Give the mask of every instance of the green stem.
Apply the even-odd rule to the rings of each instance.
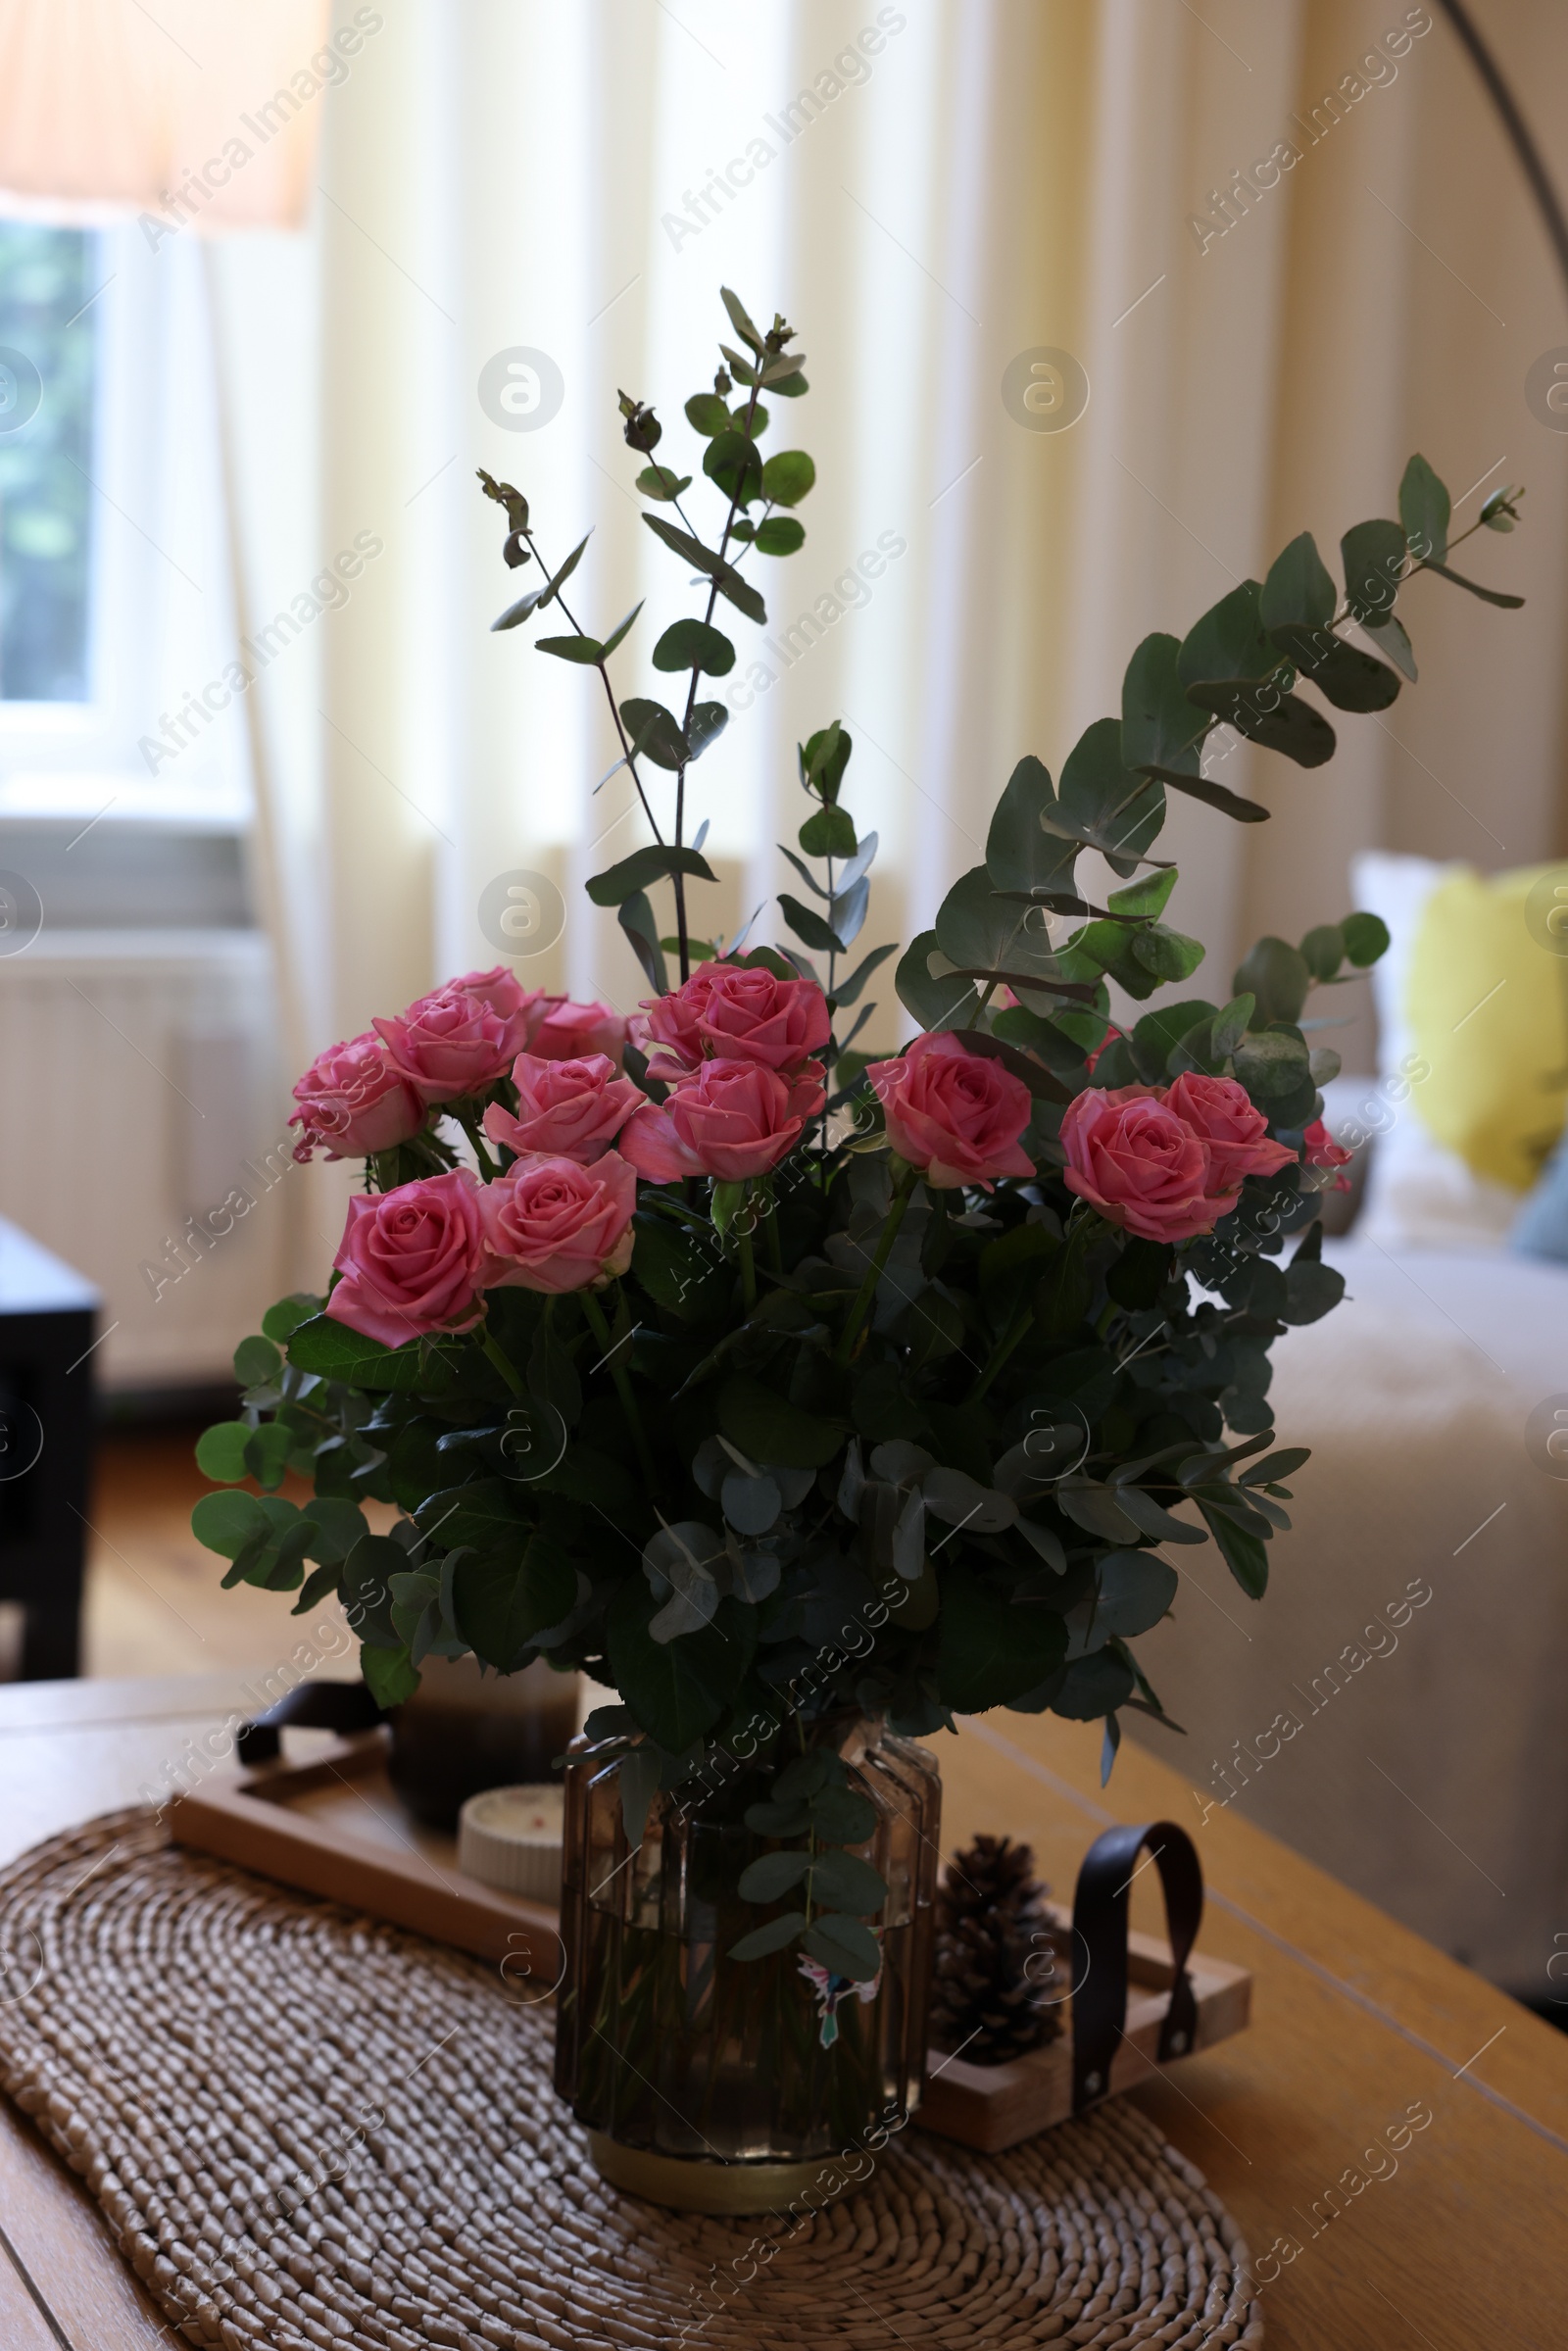
[[[619,1360],[611,1330],[596,1297],[589,1289],[576,1294],[591,1328],[602,1348],[606,1365],[614,1383],[632,1437],[641,1469],[650,1488],[656,1488],[658,1483],[653,1459],[637,1403],[624,1363]]]
[[[833,1361],[841,1367],[848,1363],[853,1346],[874,1298],[875,1292],[907,1208],[919,1172],[912,1167],[906,1167],[896,1189],[877,1248],[834,1351]]]
[[[764,1228],[769,1265],[774,1274],[782,1279],[784,1274],[781,1242],[778,1226],[779,1213],[776,1191],[770,1191],[768,1198],[768,1212],[764,1220]]]
[[[474,1151],[481,1174],[486,1182],[493,1181],[501,1171],[497,1163],[490,1155],[478,1122],[469,1115],[459,1111],[456,1115]]]
[[[594,664],[603,680],[612,717],[624,759],[656,841],[662,846],[663,838],[649,803],[636,762],[636,758],[619,713],[606,663],[602,661]],[[579,638],[586,637],[587,633],[566,607],[564,596],[558,592],[555,599],[568,624]],[[548,580],[551,574],[531,533],[525,529],[522,535]]]
[[[683,986],[690,975],[689,940],[684,890],[684,876],[678,872],[672,877],[677,922],[680,979]],[[761,370],[767,363],[765,356],[758,353],[751,391],[741,430],[750,441],[759,400]],[[683,843],[684,804],[687,760],[681,759],[676,769],[675,845]],[[702,671],[699,663],[692,668],[686,705],[681,723],[682,738],[688,742]],[[718,550],[720,563],[726,562],[729,542],[740,501],[740,482],[730,500]],[[716,577],[710,585],[703,623],[710,628],[719,591]]]
[[[748,1312],[756,1305],[758,1294],[751,1232],[738,1218],[735,1227],[742,1275],[744,1302]]]
[[[967,1400],[972,1403],[982,1398],[1007,1359],[1026,1334],[1033,1319],[1032,1296],[1020,1302],[1004,1335],[998,1345],[975,1383]]]
[[[481,1326],[478,1336],[482,1350],[515,1396],[522,1397],[526,1393],[525,1384],[488,1327]]]
[[[1017,1306],[1006,1330],[976,1381],[967,1401],[974,1402],[983,1397],[1007,1359],[1027,1333],[1033,1320],[1033,1293]],[[1096,1231],[1102,1228],[1101,1219],[1095,1213],[1079,1211],[1069,1224],[1063,1243],[1065,1251],[1081,1253]]]
[[[999,982],[994,980],[987,983],[984,992],[965,1025],[966,1029],[974,1027],[987,1007]]]

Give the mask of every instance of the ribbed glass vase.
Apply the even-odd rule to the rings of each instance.
[[[734,1767],[717,1787],[699,1783],[654,1799],[640,1845],[627,1843],[619,1770],[631,1740],[575,1741],[567,1761],[561,1926],[567,1963],[558,1997],[556,2087],[588,2129],[600,2172],[627,2190],[690,2209],[738,2212],[769,2209],[814,2176],[824,2157],[863,2145],[867,2133],[913,2109],[923,2085],[940,1821],[940,1770],[925,1747],[889,1733],[880,1719],[842,1714],[807,1728],[808,1742],[831,1745],[878,1815],[874,1835],[857,1848],[891,1888],[876,1920],[883,1964],[874,1985],[857,1985],[807,1961],[798,1943],[760,1960],[734,1961],[729,1949],[770,1914],[741,1899],[736,1886],[748,1863],[782,1843],[746,1827],[746,1807],[766,1797],[776,1768]]]

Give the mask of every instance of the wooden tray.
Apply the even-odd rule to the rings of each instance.
[[[919,2111],[920,2125],[982,2152],[996,2153],[1070,2118],[1072,2107],[1072,2049],[1070,2012],[1064,2005],[1062,2035],[1029,2056],[987,2068],[936,2051],[930,2052],[928,2081]],[[1155,2053],[1173,1978],[1171,1947],[1158,1937],[1132,1932],[1128,1943],[1128,2007],[1123,2038],[1111,2066],[1109,2095],[1119,2094],[1157,2072]],[[1251,1972],[1194,1950],[1188,1964],[1199,2014],[1193,2053],[1206,2049],[1246,2028],[1250,2018]],[[1046,1903],[1056,1960],[1070,1982],[1072,1961],[1071,1911],[1061,1905]]]
[[[557,1910],[492,1888],[458,1871],[456,1839],[413,1821],[388,1780],[386,1735],[377,1732],[332,1741],[309,1764],[272,1763],[236,1780],[215,1781],[178,1800],[170,1813],[173,1838],[293,1887],[343,1903],[496,1963],[515,1989],[528,1982],[546,1998],[564,1972]],[[919,2124],[981,2152],[998,2153],[1071,2117],[1071,2013],[1063,2007],[1063,2034],[1039,2052],[993,2068],[932,2050]],[[1129,1938],[1129,2002],[1124,2036],[1111,2068],[1110,2094],[1118,2094],[1152,2075],[1173,1972],[1169,1945],[1158,1938],[1134,1932]],[[1245,2029],[1250,2020],[1250,1972],[1196,1951],[1188,1964],[1199,2011],[1195,2050],[1204,2050]],[[1057,1962],[1071,1981],[1071,1912],[1058,1904],[1046,1904]]]
[[[344,1903],[503,1966],[510,1986],[535,1980],[542,1995],[559,1983],[564,1965],[557,1910],[503,1892],[458,1871],[456,1839],[414,1822],[387,1778],[387,1736],[378,1730],[351,1739],[334,1739],[312,1762],[297,1766],[280,1760],[236,1779],[211,1782],[175,1802],[169,1818],[175,1842],[219,1856],[292,1887]]]

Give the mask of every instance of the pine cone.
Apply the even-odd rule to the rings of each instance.
[[[1058,2036],[1062,2023],[1054,1997],[1058,1987],[1045,1962],[1051,1948],[1050,1924],[1042,1903],[1047,1889],[1034,1879],[1030,1846],[981,1835],[966,1851],[955,1855],[937,1892],[935,1962],[930,2026],[931,2043],[980,2065],[1001,2064]]]

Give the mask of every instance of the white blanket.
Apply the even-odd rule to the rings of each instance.
[[[1497,1253],[1390,1252],[1352,1236],[1325,1249],[1348,1278],[1348,1299],[1320,1323],[1289,1334],[1276,1347],[1272,1394],[1281,1444],[1312,1445],[1314,1458],[1292,1480],[1294,1532],[1272,1542],[1270,1590],[1260,1605],[1248,1601],[1209,1547],[1164,1548],[1185,1579],[1173,1616],[1139,1643],[1140,1658],[1187,1739],[1130,1714],[1127,1728],[1191,1778],[1195,1832],[1207,1804],[1231,1803],[1458,1958],[1519,1994],[1568,1995],[1568,1478],[1551,1475],[1542,1428],[1527,1450],[1531,1414],[1560,1396],[1568,1431],[1568,1270]]]

